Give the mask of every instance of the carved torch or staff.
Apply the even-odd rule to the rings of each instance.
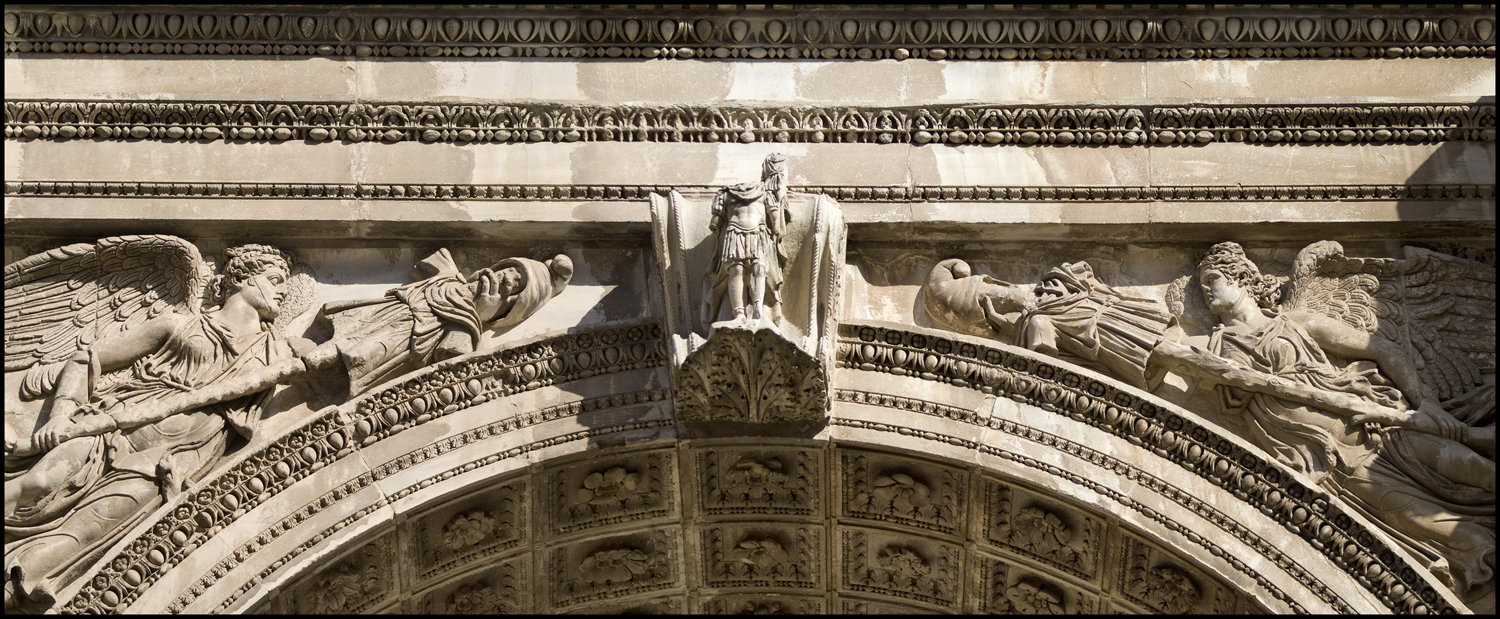
[[[1183,374],[1319,408],[1352,418],[1357,422],[1390,425],[1441,436],[1441,430],[1424,415],[1416,415],[1343,394],[1326,391],[1295,381],[1250,369],[1205,350],[1168,341],[1162,341],[1153,349],[1151,363],[1158,364]],[[1494,428],[1465,427],[1459,442],[1474,448],[1493,450],[1495,446]]]
[[[256,393],[308,371],[307,365],[301,358],[292,358],[265,367],[259,370],[189,392],[160,399],[156,401],[120,406],[108,411],[97,410],[94,406],[81,408],[73,413],[72,424],[60,430],[58,436],[58,444],[74,438],[99,435],[119,429],[128,429],[156,422],[172,415],[239,398]],[[28,435],[7,448],[11,457],[27,457],[44,451]]]

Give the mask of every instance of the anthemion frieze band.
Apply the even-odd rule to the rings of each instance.
[[[446,614],[664,613],[1033,614],[1495,613],[1495,6],[1097,5],[31,6],[5,7],[5,609],[7,613]]]

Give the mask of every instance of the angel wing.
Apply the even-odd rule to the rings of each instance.
[[[1405,259],[1348,258],[1339,243],[1322,240],[1299,251],[1282,307],[1323,314],[1401,345],[1416,362],[1423,379],[1445,402],[1484,384],[1482,372],[1494,369],[1495,299],[1494,269],[1488,265],[1408,246]]]
[[[26,383],[35,384],[33,374],[48,374],[53,365],[96,342],[118,335],[168,310],[190,313],[201,312],[202,292],[211,275],[196,246],[178,237],[162,235],[135,235],[104,238],[94,243],[74,244],[25,258],[5,267],[5,372],[29,369]]]

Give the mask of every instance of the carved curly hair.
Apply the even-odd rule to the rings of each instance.
[[[294,261],[290,255],[272,246],[257,244],[247,244],[227,249],[225,253],[225,263],[216,282],[214,293],[217,299],[221,301],[234,290],[238,289],[249,279],[274,267],[279,267],[290,274]]]
[[[1281,293],[1280,288],[1281,280],[1274,276],[1262,275],[1254,263],[1249,260],[1241,246],[1234,242],[1222,242],[1213,246],[1198,265],[1197,272],[1201,274],[1204,270],[1212,269],[1220,272],[1250,293],[1260,307],[1273,309],[1279,300]]]

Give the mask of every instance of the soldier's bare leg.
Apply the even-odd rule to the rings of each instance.
[[[757,320],[764,318],[765,302],[764,297],[767,271],[764,265],[763,259],[758,259],[753,262],[751,293],[751,300],[754,310],[753,317]]]
[[[744,320],[746,311],[745,306],[745,276],[743,263],[737,262],[728,267],[730,271],[728,282],[728,290],[731,306],[735,320]]]

